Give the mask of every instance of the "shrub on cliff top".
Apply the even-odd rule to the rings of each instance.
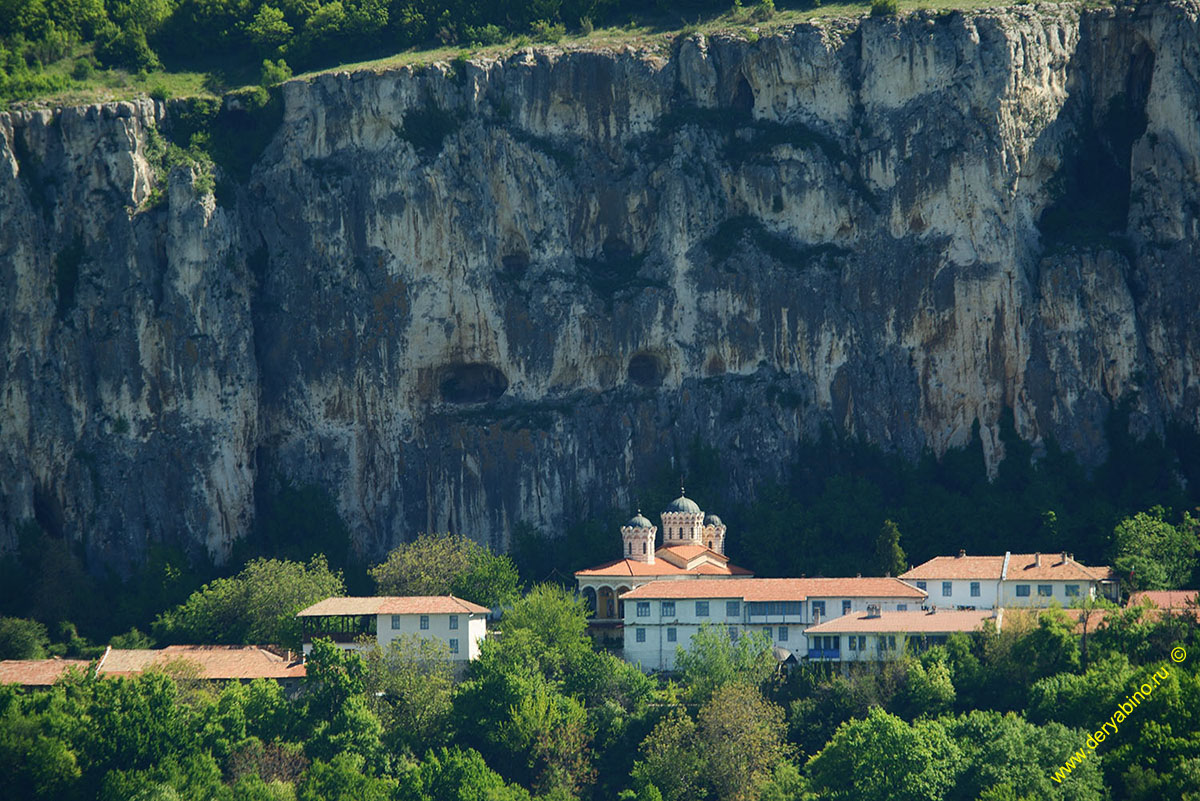
[[[899,5],[898,0],[872,0],[871,7],[871,17],[897,16],[899,12]]]

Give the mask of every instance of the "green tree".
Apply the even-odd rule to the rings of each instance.
[[[631,775],[637,787],[654,786],[660,793],[664,801],[687,801],[698,797],[705,780],[705,760],[699,744],[696,724],[683,708],[676,707],[659,721],[640,746],[641,759],[634,763]]]
[[[306,750],[313,759],[330,761],[330,770],[341,771],[335,763],[337,755],[352,754],[362,757],[358,764],[378,776],[386,768],[386,756],[382,741],[383,728],[379,719],[371,710],[365,697],[367,671],[365,662],[359,654],[343,650],[326,639],[317,639],[314,643],[306,661],[306,706],[304,714],[307,729]]]
[[[392,641],[385,650],[376,645],[365,654],[366,670],[364,682],[371,709],[379,716],[385,731],[385,740],[393,750],[407,749],[414,752],[446,744],[450,735],[452,703],[454,689],[453,670],[447,647],[443,641],[412,634]]]
[[[439,595],[454,594],[467,600],[494,608],[511,603],[519,597],[520,591],[516,567],[508,557],[493,554],[485,547],[462,535],[446,534],[422,534],[415,540],[391,551],[385,561],[371,569],[370,573],[381,595]]]
[[[284,560],[260,559],[251,561],[235,577],[214,580],[191,595],[185,603],[160,615],[153,627],[157,638],[171,642],[191,642],[249,644],[279,644],[298,650],[301,644],[297,612],[321,600],[345,593],[341,574],[332,572],[323,556],[315,556],[307,565]]]
[[[700,747],[707,763],[707,777],[717,799],[724,801],[744,801],[755,797],[759,788],[770,779],[779,764],[787,759],[790,749],[785,739],[786,728],[783,709],[766,700],[755,686],[731,682],[716,689],[708,703],[700,709],[698,729]]]
[[[398,801],[530,801],[529,792],[518,786],[506,783],[501,776],[491,769],[477,751],[441,748],[430,752],[422,762],[401,774]]]
[[[37,621],[3,616],[0,620],[0,659],[40,659],[45,657],[50,640],[45,626]]]
[[[531,638],[531,646],[540,669],[549,679],[563,678],[571,667],[595,654],[586,632],[588,610],[585,601],[557,585],[541,584],[536,586],[524,597],[505,610],[498,627],[501,637],[511,637],[520,632]]]
[[[337,753],[328,761],[314,761],[303,778],[299,788],[298,801],[392,801],[398,785],[396,780],[386,777],[375,777],[364,771],[364,758],[357,753]]]
[[[953,705],[956,693],[949,670],[944,659],[930,659],[927,667],[925,661],[907,657],[903,661],[905,679],[895,696],[896,711],[905,718],[912,719],[923,716],[934,717],[950,711]]]
[[[1135,590],[1152,589],[1172,589],[1186,586],[1190,581],[1200,553],[1200,522],[1185,512],[1179,526],[1173,525],[1165,519],[1168,513],[1162,506],[1155,506],[1147,512],[1141,512],[1118,523],[1113,534],[1114,566],[1123,578],[1128,577],[1128,586]]]
[[[676,665],[691,696],[697,701],[704,702],[721,687],[734,682],[754,686],[761,686],[774,674],[777,665],[773,654],[771,641],[764,633],[755,631],[738,637],[736,642],[731,639],[724,626],[705,623],[693,636],[686,651],[681,647],[677,650]]]
[[[857,801],[864,798],[873,801],[941,801],[954,785],[960,768],[961,751],[938,721],[922,721],[911,725],[877,707],[871,709],[865,719],[854,720],[842,725],[827,745],[807,763],[814,789],[822,799],[830,801]]]
[[[876,542],[875,549],[875,567],[879,574],[894,576],[899,576],[907,570],[906,554],[899,544],[901,535],[898,526],[890,519],[885,521]]]

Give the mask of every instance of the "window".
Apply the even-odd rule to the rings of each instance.
[[[644,643],[646,640],[646,628],[636,628],[635,632],[635,636],[636,642],[640,643]]]
[[[677,632],[676,628],[671,627],[667,629],[667,642],[677,642]]]
[[[1016,585],[1015,593],[1017,597],[1030,597],[1030,585],[1023,584]]]
[[[764,634],[770,639],[773,638],[773,627],[764,627],[763,630]]]
[[[1064,587],[1065,591],[1065,595],[1069,597],[1078,597],[1080,593],[1080,585],[1076,584],[1069,584]]]
[[[401,615],[391,615],[391,629],[396,630],[401,628]]]
[[[647,552],[647,545],[644,541],[642,544],[642,553],[644,556]]]
[[[858,637],[858,649],[861,651],[866,650],[866,635],[862,635]]]
[[[728,635],[731,642],[736,643],[738,638],[738,630],[733,627],[729,627],[727,631],[728,631]]]
[[[674,601],[664,601],[661,605],[661,614],[665,617],[674,617],[676,614],[676,606]]]
[[[818,617],[824,618],[825,614],[825,601],[812,601],[812,612],[814,619]]]
[[[980,597],[981,591],[980,582],[975,581],[970,583],[970,597]]]
[[[632,542],[628,543],[627,544],[627,555],[632,555]]]
[[[1038,596],[1043,597],[1048,597],[1052,596],[1052,585],[1044,584],[1039,584],[1037,587],[1037,592]]]
[[[927,583],[924,581],[916,581],[916,585],[918,589],[925,590],[927,589]]]
[[[452,654],[459,654],[459,640],[455,638],[451,638],[449,641],[449,652]]]
[[[740,601],[726,601],[726,617],[740,617],[741,613],[740,605]]]
[[[848,650],[857,650],[857,638],[854,636],[848,636]]]
[[[896,607],[897,611],[907,611],[908,607],[907,603],[898,603]]]
[[[802,615],[802,603],[798,601],[791,602],[746,602],[747,612],[751,617],[771,615]]]
[[[459,615],[449,615],[449,630],[457,630],[459,627]]]
[[[941,593],[943,597],[948,597],[952,595],[952,582],[948,581],[944,581],[942,584]]]
[[[780,626],[778,630],[778,640],[782,642],[788,642],[788,627],[784,626]]]
[[[419,625],[421,630],[427,630],[430,628],[429,615],[421,615]]]
[[[648,602],[637,602],[636,609],[636,613],[637,617],[646,617],[650,616],[650,603]]]
[[[695,605],[696,606],[695,613],[697,617],[705,617],[709,616],[709,601],[697,601]]]
[[[895,650],[896,646],[895,635],[888,635],[888,646],[889,650]]]
[[[845,615],[850,614],[852,604],[850,600],[843,600],[842,605],[842,614]]]

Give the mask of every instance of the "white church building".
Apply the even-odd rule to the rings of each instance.
[[[593,612],[591,623],[594,628],[619,628],[623,623],[624,609],[620,599],[622,595],[652,581],[673,581],[697,579],[726,579],[751,577],[752,572],[730,563],[725,555],[726,527],[716,514],[707,514],[681,490],[681,494],[660,515],[662,527],[662,544],[658,545],[658,528],[639,511],[621,529],[621,559],[575,572],[579,592]]]

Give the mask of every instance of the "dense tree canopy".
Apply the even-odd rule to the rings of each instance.
[[[487,548],[462,535],[444,534],[423,534],[391,551],[385,561],[371,569],[370,573],[381,595],[441,595],[452,594],[473,602],[493,608],[512,603],[519,597],[519,578],[515,565],[508,556],[494,554]]]

